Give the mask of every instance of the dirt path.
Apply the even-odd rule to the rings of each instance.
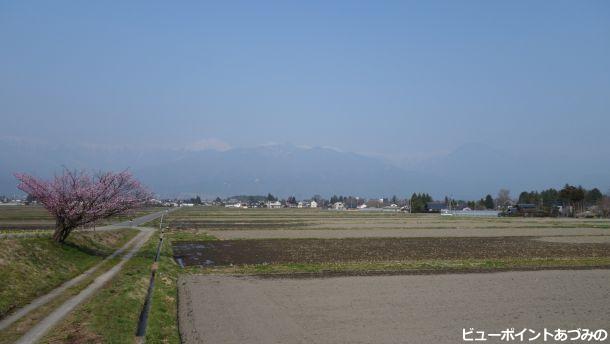
[[[5,329],[24,316],[35,309],[46,304],[60,295],[68,289],[78,284],[98,270],[105,262],[116,257],[121,254],[137,240],[139,236],[135,236],[119,249],[106,258],[101,262],[84,272],[80,275],[64,283],[46,294],[35,299],[27,305],[8,316],[0,321],[0,331]]]
[[[103,275],[97,278],[99,279],[107,274],[118,266],[119,271],[128,256],[127,261],[133,254],[133,249],[141,247],[143,238],[149,238],[155,230],[151,228],[140,227],[141,232],[124,245],[101,262],[86,271],[80,275],[68,281],[44,295],[39,297],[10,315],[0,321],[0,331],[4,330],[29,313],[39,307],[48,303],[63,293],[68,289],[78,284],[97,271],[105,262],[118,256],[124,253],[130,246],[134,245],[127,255],[123,257],[122,261]],[[97,230],[112,230],[129,227],[135,227],[145,223],[156,219],[169,212],[176,210],[176,208],[173,208],[146,215],[135,219],[133,221],[129,221],[98,228]]]
[[[151,237],[155,231],[153,228],[141,228],[141,232],[134,238],[134,243],[127,253],[121,259],[121,261],[98,277],[89,285],[78,294],[69,299],[40,321],[20,338],[16,343],[19,344],[29,344],[34,343],[41,339],[49,330],[60,322],[69,312],[92,295],[115,276],[122,268],[124,264],[136,254],[140,249]]]
[[[497,333],[508,328],[519,330],[526,328],[541,331],[545,328],[573,330],[579,328],[610,330],[607,323],[610,318],[610,270],[582,270],[578,271],[551,271],[413,276],[387,276],[341,277],[309,279],[262,279],[249,276],[189,275],[179,280],[179,325],[183,342],[188,344],[203,343],[462,343],[462,329],[482,330],[488,333]],[[487,342],[500,343],[499,338]]]
[[[307,238],[351,238],[374,237],[493,237],[516,236],[567,236],[600,235],[610,235],[610,229],[594,228],[472,228],[450,229],[429,229],[415,228],[393,229],[372,229],[303,229],[285,230],[281,229],[275,230],[212,230],[206,231],[211,235],[224,240],[236,239]]]

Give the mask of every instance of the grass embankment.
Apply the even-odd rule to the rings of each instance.
[[[143,305],[148,287],[152,264],[158,243],[158,236],[154,235],[148,243],[128,262],[117,276],[93,297],[70,314],[43,342],[48,343],[64,342],[69,343],[129,343],[134,341],[139,315]],[[176,283],[180,268],[173,262],[170,239],[171,235],[166,236],[163,245],[157,271],[151,309],[148,322],[146,342],[153,343],[180,343],[177,322],[177,292]]]
[[[561,269],[576,268],[610,268],[610,257],[597,257],[595,258],[544,258],[510,259],[478,260],[471,259],[463,260],[425,260],[394,262],[376,262],[372,263],[364,262],[340,263],[302,263],[241,265],[208,267],[189,267],[184,270],[185,273],[214,274],[252,274],[265,275],[316,274],[321,276],[328,274],[366,275],[371,274],[423,274],[473,272],[489,272],[517,270]]]
[[[35,298],[50,291],[64,282],[78,275],[101,261],[107,256],[123,245],[136,234],[138,230],[128,229],[117,230],[117,231],[73,233],[64,245],[53,242],[50,238],[30,238],[4,239],[0,240],[0,305],[0,317],[4,317],[13,310],[25,305]]]

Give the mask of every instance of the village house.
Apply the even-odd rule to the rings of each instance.
[[[266,203],[267,208],[277,209],[278,208],[282,208],[282,206],[281,202],[277,201],[271,202],[270,201]]]
[[[343,202],[337,202],[332,205],[332,209],[337,210],[345,210],[345,206]]]
[[[427,202],[426,207],[426,208],[428,212],[439,213],[443,210],[447,209],[448,208],[446,202],[434,201],[432,202]]]

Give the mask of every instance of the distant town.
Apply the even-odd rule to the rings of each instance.
[[[365,211],[403,212],[410,213],[436,213],[449,216],[513,216],[546,217],[610,217],[610,194],[604,194],[597,188],[589,189],[567,184],[560,189],[551,188],[541,191],[523,191],[514,199],[508,189],[500,189],[495,196],[488,194],[478,200],[459,200],[447,196],[439,200],[426,193],[414,193],[408,199],[396,196],[376,198],[336,195],[327,198],[317,195],[300,200],[293,197],[279,198],[270,193],[266,195],[242,195],[223,198],[203,199],[199,196],[185,199],[153,199],[149,201],[150,205],[173,207],[213,206],[244,209],[257,208],[279,209],[283,208]],[[21,198],[17,197],[0,196],[0,205],[27,205],[37,202],[30,196]]]

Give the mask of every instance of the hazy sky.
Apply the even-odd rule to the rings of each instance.
[[[221,2],[182,1],[178,2],[0,1],[0,136],[114,145],[161,145],[207,147],[249,146],[270,142],[288,142],[300,145],[331,146],[352,151],[402,157],[424,156],[449,151],[463,143],[478,142],[523,152],[586,152],[592,156],[610,155],[610,1],[458,1],[436,2],[379,1]]]

